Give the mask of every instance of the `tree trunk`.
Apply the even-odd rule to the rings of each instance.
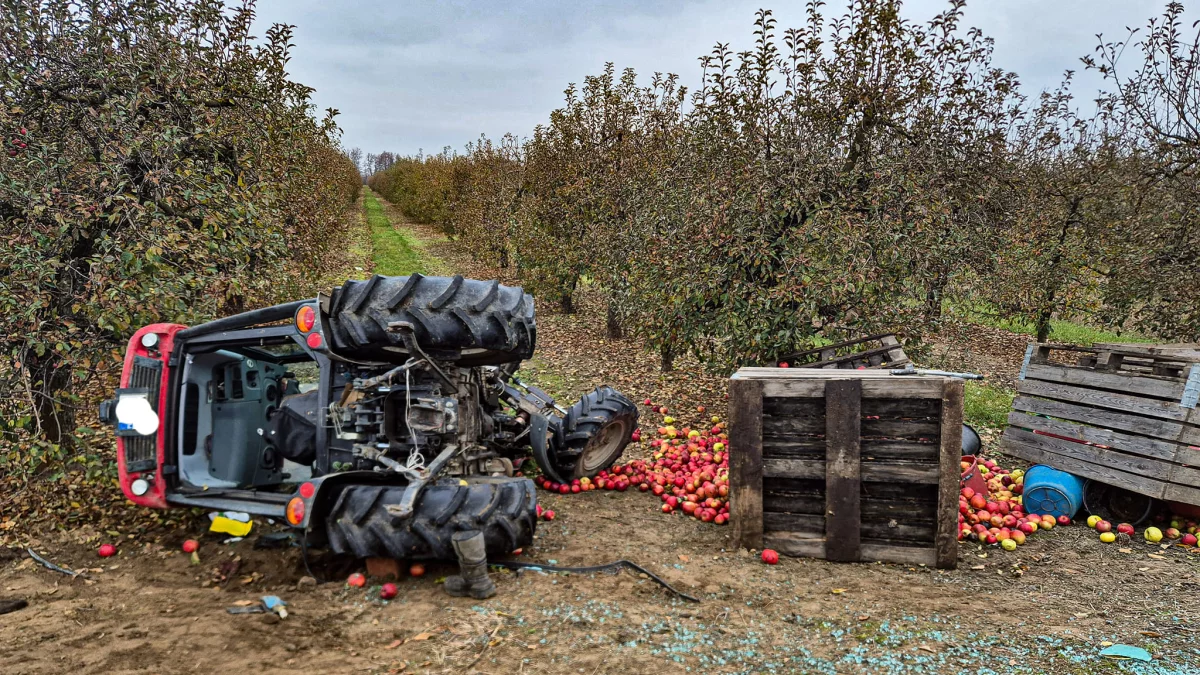
[[[563,313],[568,314],[573,314],[575,311],[572,294],[568,292],[564,292],[559,299],[560,308]]]
[[[927,291],[925,302],[925,316],[926,320],[932,323],[938,322],[942,318],[944,290],[946,283],[946,275],[940,273],[936,275]]]
[[[606,319],[607,337],[611,339],[623,339],[623,331],[616,308],[615,302],[610,299],[607,305],[607,315]]]
[[[498,252],[499,254],[499,267],[502,269],[507,269],[509,266],[509,256],[508,251],[506,247],[501,247]]]
[[[41,436],[46,440],[64,447],[73,446],[74,411],[70,406],[57,403],[68,389],[71,379],[71,367],[63,363],[58,355],[49,352],[45,356],[32,359],[27,365],[30,374],[35,418],[40,425]]]
[[[674,364],[675,354],[673,348],[668,345],[663,345],[660,349],[660,368],[662,372],[672,372],[674,369]]]

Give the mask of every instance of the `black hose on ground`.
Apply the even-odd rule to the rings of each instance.
[[[614,562],[600,565],[579,567],[565,567],[528,562],[506,561],[489,561],[489,565],[515,570],[520,569],[532,569],[557,572],[586,573],[609,571],[618,571],[624,567],[645,575],[672,593],[690,602],[700,603],[701,601],[697,598],[677,590],[664,580],[653,573],[637,564],[627,560],[619,560]]]

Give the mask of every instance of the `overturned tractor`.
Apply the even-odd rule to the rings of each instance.
[[[117,427],[120,482],[128,498],[144,506],[232,509],[281,518],[304,531],[307,542],[360,557],[453,558],[457,547],[503,555],[530,543],[536,521],[534,484],[522,475],[530,459],[555,482],[591,476],[613,464],[629,442],[637,421],[637,407],[611,387],[600,387],[567,408],[515,375],[522,361],[535,353],[536,329],[533,299],[518,288],[487,281],[414,275],[349,282],[317,298],[265,308],[195,326],[156,324],[138,330],[130,341],[117,397],[102,404],[102,417]]]

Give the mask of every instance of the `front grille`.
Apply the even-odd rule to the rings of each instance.
[[[124,436],[124,454],[126,471],[130,473],[154,470],[157,466],[156,440],[157,434],[146,436]],[[148,399],[157,410],[161,382],[162,362],[157,360],[135,355],[128,388],[143,388],[149,391]]]

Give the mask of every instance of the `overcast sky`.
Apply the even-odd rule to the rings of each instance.
[[[482,133],[495,137],[510,131],[524,136],[560,105],[566,85],[598,72],[610,61],[646,76],[658,71],[678,73],[691,89],[699,79],[698,59],[718,42],[729,42],[736,53],[753,45],[753,18],[759,6],[773,9],[780,30],[802,24],[804,3],[730,0],[504,0],[455,0],[442,2],[403,0],[258,0],[258,36],[272,23],[295,24],[295,49],[290,71],[294,79],[316,89],[314,101],[319,108],[337,107],[345,146],[404,154],[439,151],[446,145],[458,150]],[[1028,93],[1055,86],[1067,68],[1079,73],[1078,96],[1090,96],[1099,85],[1097,78],[1083,74],[1079,58],[1094,51],[1097,32],[1115,40],[1162,11],[1166,0],[977,0],[968,3],[965,24],[979,27],[996,41],[995,60],[998,66],[1018,73]],[[907,0],[903,12],[911,19],[924,21],[948,6],[944,0]],[[826,15],[840,14],[845,0],[828,0]]]

